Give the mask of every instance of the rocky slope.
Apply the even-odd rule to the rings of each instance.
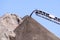
[[[21,18],[18,16],[14,14],[6,14],[1,17],[0,18],[0,40],[60,40],[60,39],[50,32],[39,23],[32,18],[28,16],[26,16],[22,18]]]
[[[11,40],[60,40],[60,39],[50,32],[40,24],[32,18],[28,16],[26,16],[22,19],[24,19],[23,22],[13,31],[16,33],[16,37],[15,38],[11,38]]]
[[[1,17],[0,18],[0,40],[10,40],[9,36],[15,37],[16,34],[14,32],[15,28],[22,22],[22,19],[16,15],[14,14],[6,14]]]

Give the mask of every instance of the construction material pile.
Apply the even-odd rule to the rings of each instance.
[[[4,16],[0,17],[0,40],[60,40],[60,39],[50,32],[39,23],[33,19],[33,18],[29,16],[24,16],[26,17],[21,18],[14,14],[5,14],[7,15],[2,15]]]

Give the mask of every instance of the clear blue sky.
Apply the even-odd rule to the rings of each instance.
[[[0,0],[0,16],[1,16],[7,12],[14,13],[21,17],[24,17],[26,15],[30,15],[31,12],[35,9],[39,9],[44,11],[50,14],[55,15],[55,16],[60,17],[60,0]],[[60,25],[58,25],[54,23],[39,17],[34,14],[32,17],[46,28],[57,36],[60,37]]]

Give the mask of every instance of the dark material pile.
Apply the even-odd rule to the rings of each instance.
[[[16,28],[14,32],[16,33],[16,37],[15,38],[11,37],[11,40],[60,40],[60,39],[50,32],[40,24],[32,18],[28,16],[25,16],[23,19],[25,20]]]

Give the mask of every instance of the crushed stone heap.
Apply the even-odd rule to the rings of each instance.
[[[11,38],[11,40],[60,40],[60,39],[50,32],[40,24],[32,18],[28,16],[26,16],[22,19],[24,19],[23,22],[13,31],[16,33],[16,37],[15,38]]]
[[[1,17],[0,18],[0,40],[10,40],[9,36],[15,37],[16,33],[15,35],[14,30],[22,21],[22,19],[16,15],[14,14],[6,14]]]
[[[58,37],[57,37],[52,33],[45,28],[43,27],[45,26],[43,26],[31,17],[30,16],[26,16],[22,18],[21,18],[15,14],[6,14],[1,17],[0,18],[0,40],[60,40]]]

